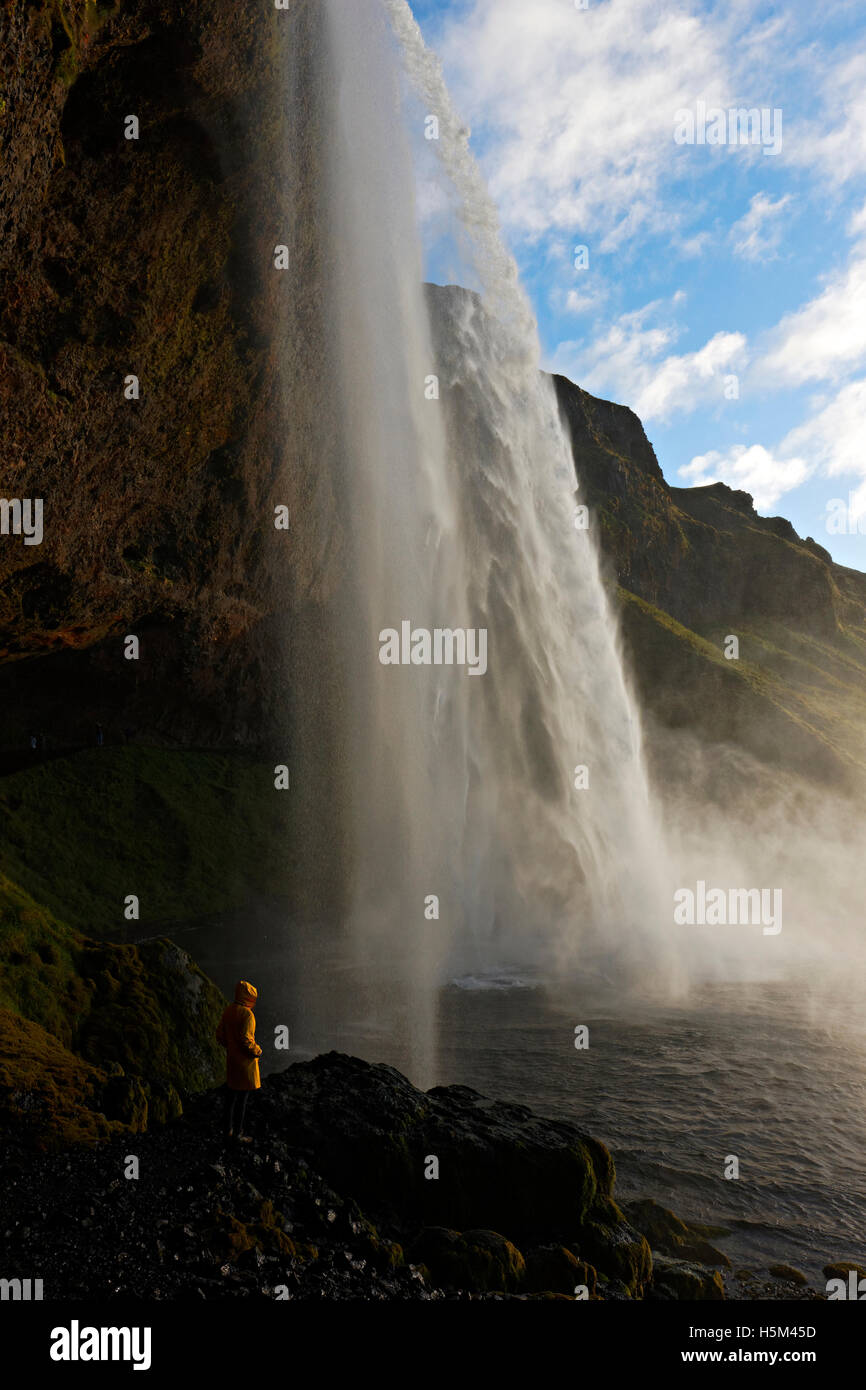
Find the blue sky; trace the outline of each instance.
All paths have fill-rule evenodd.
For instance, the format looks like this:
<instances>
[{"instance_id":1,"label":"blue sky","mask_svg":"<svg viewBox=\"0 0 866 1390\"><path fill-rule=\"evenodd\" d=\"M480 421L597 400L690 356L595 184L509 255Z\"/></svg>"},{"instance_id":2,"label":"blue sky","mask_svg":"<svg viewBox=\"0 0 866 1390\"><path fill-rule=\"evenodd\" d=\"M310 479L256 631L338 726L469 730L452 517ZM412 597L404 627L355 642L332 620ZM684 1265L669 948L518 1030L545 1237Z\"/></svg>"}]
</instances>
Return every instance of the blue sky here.
<instances>
[{"instance_id":1,"label":"blue sky","mask_svg":"<svg viewBox=\"0 0 866 1390\"><path fill-rule=\"evenodd\" d=\"M866 570L866 7L861 0L776 4L734 0L719 5L641 0L571 0L414 0L412 7L429 44L439 53L456 105L464 116L539 320L545 367L563 372L593 393L628 404L640 414L669 483L682 487L720 479L753 493L759 512L790 517L800 534L813 536L842 563ZM435 205L425 211L431 279L458 278ZM737 108L766 112L764 134L751 144L737 143L728 112ZM676 141L701 129L700 102L706 110L708 143ZM579 246L587 247L588 266L575 266Z\"/></svg>"}]
</instances>

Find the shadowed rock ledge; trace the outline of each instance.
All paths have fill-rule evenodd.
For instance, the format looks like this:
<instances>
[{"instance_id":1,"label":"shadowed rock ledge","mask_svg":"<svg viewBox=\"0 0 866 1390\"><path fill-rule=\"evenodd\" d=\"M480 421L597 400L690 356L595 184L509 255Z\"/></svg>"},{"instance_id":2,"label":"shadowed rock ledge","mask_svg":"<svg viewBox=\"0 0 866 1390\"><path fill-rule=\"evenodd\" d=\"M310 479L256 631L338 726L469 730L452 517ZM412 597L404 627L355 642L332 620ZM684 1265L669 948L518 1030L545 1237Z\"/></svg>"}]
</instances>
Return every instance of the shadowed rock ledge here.
<instances>
[{"instance_id":1,"label":"shadowed rock ledge","mask_svg":"<svg viewBox=\"0 0 866 1390\"><path fill-rule=\"evenodd\" d=\"M689 1226L654 1202L632 1202L627 1216L614 1200L615 1168L609 1151L570 1122L541 1118L528 1108L489 1100L463 1085L420 1091L393 1068L331 1052L269 1077L252 1102L254 1144L227 1148L219 1137L220 1091L185 1097L183 1117L151 1131L39 1155L22 1147L13 1125L0 1160L5 1209L5 1277L27 1277L38 1248L46 1299L129 1296L147 1299L207 1299L237 1296L309 1299L628 1298L713 1300L724 1298L727 1257L707 1240L724 1232ZM815 1297L815 1291L775 1284L775 1297ZM140 1160L138 1181L124 1178L130 1153ZM439 1178L425 1176L437 1158Z\"/></svg>"}]
</instances>

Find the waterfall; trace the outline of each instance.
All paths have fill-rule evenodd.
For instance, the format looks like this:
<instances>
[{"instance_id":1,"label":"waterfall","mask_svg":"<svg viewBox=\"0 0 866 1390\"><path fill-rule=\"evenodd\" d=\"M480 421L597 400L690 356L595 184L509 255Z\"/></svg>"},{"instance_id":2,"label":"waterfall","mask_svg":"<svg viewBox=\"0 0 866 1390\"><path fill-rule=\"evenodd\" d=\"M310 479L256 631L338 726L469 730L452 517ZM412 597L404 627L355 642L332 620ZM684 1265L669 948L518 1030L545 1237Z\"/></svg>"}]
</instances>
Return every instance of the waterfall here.
<instances>
[{"instance_id":1,"label":"waterfall","mask_svg":"<svg viewBox=\"0 0 866 1390\"><path fill-rule=\"evenodd\" d=\"M643 770L638 716L629 694L591 532L575 527L579 485L550 379L542 375L536 324L442 75L404 0L324 0L323 147L328 279L323 288L339 445L335 486L346 516L342 582L330 612L345 658L341 708L347 928L365 979L366 1003L388 1035L388 1060L401 1060L416 1080L432 1079L437 989L449 977L507 967L563 971L597 953L634 962L656 959L663 942L659 912L660 841ZM424 291L406 84L439 120L441 173L456 199L468 260L482 292ZM409 632L487 634L486 671L459 664L382 664L383 632ZM439 304L435 354L429 304Z\"/></svg>"}]
</instances>

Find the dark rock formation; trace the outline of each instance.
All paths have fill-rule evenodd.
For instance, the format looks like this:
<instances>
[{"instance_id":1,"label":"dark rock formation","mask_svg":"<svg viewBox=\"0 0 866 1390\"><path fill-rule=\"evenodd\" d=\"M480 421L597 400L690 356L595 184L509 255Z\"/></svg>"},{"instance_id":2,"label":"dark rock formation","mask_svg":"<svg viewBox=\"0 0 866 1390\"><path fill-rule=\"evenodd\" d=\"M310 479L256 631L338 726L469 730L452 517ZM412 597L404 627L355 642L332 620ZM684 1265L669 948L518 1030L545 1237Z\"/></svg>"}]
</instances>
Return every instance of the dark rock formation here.
<instances>
[{"instance_id":1,"label":"dark rock formation","mask_svg":"<svg viewBox=\"0 0 866 1390\"><path fill-rule=\"evenodd\" d=\"M561 376L555 378L560 407L571 434L581 500L589 505L609 581L618 587L624 636L637 688L650 718L668 729L689 729L706 743L740 746L760 760L834 785L861 785L866 763L863 753L866 716L866 575L839 565L811 537L803 541L785 519L759 517L748 494L720 483L689 489L668 486L638 418L625 407L597 400ZM723 646L729 633L739 637L740 660L726 661Z\"/></svg>"},{"instance_id":2,"label":"dark rock formation","mask_svg":"<svg viewBox=\"0 0 866 1390\"><path fill-rule=\"evenodd\" d=\"M652 1297L662 1300L718 1301L725 1299L725 1288L720 1274L687 1262L660 1256L655 1259Z\"/></svg>"},{"instance_id":3,"label":"dark rock formation","mask_svg":"<svg viewBox=\"0 0 866 1390\"><path fill-rule=\"evenodd\" d=\"M332 1053L271 1076L253 1099L256 1135L266 1157L251 1155L246 1171L255 1188L240 1207L224 1200L226 1169L218 1172L217 1095L188 1100L184 1120L135 1140L148 1176L139 1191L169 1193L165 1170L187 1149L197 1153L184 1178L194 1178L192 1203L184 1201L184 1215L173 1217L170 1195L150 1240L165 1228L165 1243L182 1237L174 1222L190 1227L201 1247L210 1243L213 1263L260 1250L259 1266L290 1262L299 1273L317 1262L322 1243L338 1238L379 1267L403 1267L405 1249L430 1285L485 1293L572 1292L577 1284L610 1286L610 1294L641 1296L651 1277L652 1263L645 1240L630 1228L612 1200L615 1166L606 1148L569 1123L544 1120L523 1107L491 1102L465 1087L439 1087L423 1094L395 1069ZM48 1173L75 1173L76 1206L94 1201L94 1172L85 1155L40 1159L41 1177L31 1187L42 1207L65 1185ZM113 1228L131 1219L107 1215L112 1206L123 1206L122 1183L93 1225L107 1224L99 1241L118 1243ZM120 1152L110 1148L100 1155L100 1181L104 1185ZM49 1233L57 1214L51 1212L39 1241L42 1252L58 1246ZM120 1237L121 1249L138 1248L143 1235L137 1227ZM311 1173L318 1188L328 1185L324 1198L309 1200ZM439 1178L424 1177L431 1155L439 1159ZM301 1206L308 1211L297 1230L295 1214ZM528 1266L518 1241L533 1251ZM13 1207L26 1200L23 1192L13 1193ZM101 1273L98 1289L117 1275ZM176 1291L181 1270L169 1271ZM566 1274L575 1284L564 1290Z\"/></svg>"},{"instance_id":4,"label":"dark rock formation","mask_svg":"<svg viewBox=\"0 0 866 1390\"><path fill-rule=\"evenodd\" d=\"M52 758L94 745L99 724L106 744L137 742L173 750L225 748L261 751L294 769L292 844L309 861L340 851L340 815L329 775L340 763L329 673L339 659L321 615L340 570L345 521L335 483L336 413L323 399L330 376L321 296L329 274L318 232L322 132L315 97L323 30L316 0L297 0L287 12L194 0L109 0L105 3L36 0L0 6L0 64L4 73L0 127L0 498L44 498L44 541L33 548L11 535L0 544L0 771L20 768L35 734ZM141 660L124 660L125 635L140 638ZM291 246L290 270L274 268L277 245ZM336 896L339 874L307 872ZM276 506L288 508L289 531L275 529ZM129 113L140 121L139 139L124 138ZM139 379L140 399L125 398L130 375ZM113 800L103 808L108 817L126 815Z\"/></svg>"},{"instance_id":5,"label":"dark rock formation","mask_svg":"<svg viewBox=\"0 0 866 1390\"><path fill-rule=\"evenodd\" d=\"M244 1296L300 1299L635 1298L715 1300L726 1296L722 1276L696 1259L655 1256L613 1203L614 1165L606 1149L570 1124L543 1119L525 1108L496 1104L460 1086L419 1092L397 1071L333 1053L270 1077L251 1101L254 1145L228 1147L219 1139L220 1091L184 1098L184 1114L166 1125L42 1155L21 1147L23 1121L9 1125L0 1158L0 1182L4 1195L4 1277L29 1277L35 1248L47 1298L130 1296L145 1299L208 1299ZM745 1273L730 1284L734 1297L810 1297L816 1293L784 1281L754 1283ZM653 1203L634 1203L650 1230L698 1235ZM440 1157L439 1179L423 1177L432 1152ZM125 1176L130 1153L139 1159L139 1178Z\"/></svg>"},{"instance_id":6,"label":"dark rock formation","mask_svg":"<svg viewBox=\"0 0 866 1390\"><path fill-rule=\"evenodd\" d=\"M197 0L179 7L164 0L128 0L73 6L54 0L0 7L3 169L0 181L0 488L3 496L45 499L45 539L39 547L6 537L0 550L0 680L7 746L21 745L31 723L51 725L57 744L76 746L98 718L114 736L128 723L141 733L201 743L256 743L279 716L281 633L272 620L287 605L297 616L325 590L335 509L316 451L312 395L294 368L298 399L287 400L285 375L296 343L305 342L305 371L321 368L308 181L315 166L315 132L303 135L303 91L296 90L295 141L286 139L286 67L310 7L296 4L290 16ZM296 267L283 277L274 268L274 245L291 241ZM138 634L147 657L140 664L123 661L122 636ZM277 503L307 522L286 534L273 527ZM129 112L140 120L139 139L123 136ZM124 396L127 376L139 377L140 400Z\"/></svg>"},{"instance_id":7,"label":"dark rock formation","mask_svg":"<svg viewBox=\"0 0 866 1390\"><path fill-rule=\"evenodd\" d=\"M426 1270L434 1283L445 1287L477 1289L484 1292L511 1293L521 1291L526 1281L526 1262L520 1251L506 1238L491 1230L468 1230L462 1233L442 1227L427 1227L408 1252L411 1261ZM565 1291L573 1293L573 1285Z\"/></svg>"},{"instance_id":8,"label":"dark rock formation","mask_svg":"<svg viewBox=\"0 0 866 1390\"><path fill-rule=\"evenodd\" d=\"M525 1107L489 1101L468 1087L437 1087L424 1094L392 1068L330 1054L272 1076L262 1110L296 1147L314 1154L321 1172L341 1190L350 1191L361 1203L390 1192L394 1212L410 1213L422 1224L465 1229L468 1224L500 1230L508 1223L508 1235L541 1238L564 1228L581 1226L600 1200L612 1195L614 1166L607 1149L569 1124L541 1120ZM438 1158L440 1179L430 1181L423 1176L427 1154Z\"/></svg>"},{"instance_id":9,"label":"dark rock formation","mask_svg":"<svg viewBox=\"0 0 866 1390\"><path fill-rule=\"evenodd\" d=\"M623 1208L629 1220L646 1238L653 1252L657 1251L684 1261L696 1261L700 1264L730 1268L730 1261L727 1255L710 1244L707 1237L728 1234L723 1228L689 1227L672 1212L650 1198L626 1203Z\"/></svg>"}]
</instances>

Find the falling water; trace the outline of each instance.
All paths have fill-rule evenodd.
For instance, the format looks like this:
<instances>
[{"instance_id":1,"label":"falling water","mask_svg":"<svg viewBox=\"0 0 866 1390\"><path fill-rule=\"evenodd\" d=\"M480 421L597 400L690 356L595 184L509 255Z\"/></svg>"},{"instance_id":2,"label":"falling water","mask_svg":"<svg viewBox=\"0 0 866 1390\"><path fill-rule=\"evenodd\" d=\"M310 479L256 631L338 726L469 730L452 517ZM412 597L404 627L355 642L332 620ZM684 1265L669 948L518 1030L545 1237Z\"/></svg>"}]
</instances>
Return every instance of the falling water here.
<instances>
[{"instance_id":1,"label":"falling water","mask_svg":"<svg viewBox=\"0 0 866 1390\"><path fill-rule=\"evenodd\" d=\"M425 1080L433 1064L436 990L448 976L532 966L562 970L592 954L635 961L655 958L662 942L656 873L660 850L641 762L638 718L624 679L613 620L602 588L592 534L574 526L578 482L550 380L540 373L536 324L497 226L496 214L440 75L404 0L325 0L327 121L325 195L331 271L326 289L340 445L338 489L350 518L344 580L334 612L348 672L341 696L348 817L348 924L356 952L366 962L370 1001L415 1078ZM468 257L483 294L440 291L445 341L434 354L415 205L415 176L407 117L406 76L427 110L439 116L441 173L456 199ZM471 676L466 665L381 665L379 633L406 620L417 629L486 629L487 671ZM432 373L440 377L438 401L424 388ZM588 788L574 786L577 766L588 769Z\"/></svg>"}]
</instances>

